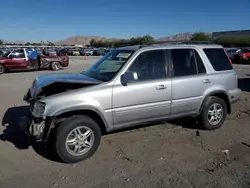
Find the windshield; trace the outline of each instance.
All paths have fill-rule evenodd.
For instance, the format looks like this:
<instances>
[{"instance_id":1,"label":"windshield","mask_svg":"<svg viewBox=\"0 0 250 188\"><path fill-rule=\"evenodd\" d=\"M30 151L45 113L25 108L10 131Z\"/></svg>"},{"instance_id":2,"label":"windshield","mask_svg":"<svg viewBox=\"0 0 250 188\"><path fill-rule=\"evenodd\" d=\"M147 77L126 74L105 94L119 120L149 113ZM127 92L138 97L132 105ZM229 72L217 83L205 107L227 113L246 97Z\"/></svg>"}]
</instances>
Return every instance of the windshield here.
<instances>
[{"instance_id":1,"label":"windshield","mask_svg":"<svg viewBox=\"0 0 250 188\"><path fill-rule=\"evenodd\" d=\"M7 56L11 53L9 52L7 52L1 57L9 57Z\"/></svg>"},{"instance_id":2,"label":"windshield","mask_svg":"<svg viewBox=\"0 0 250 188\"><path fill-rule=\"evenodd\" d=\"M123 66L129 58L133 53L135 51L129 50L114 50L108 53L95 64L81 74L94 78L98 80L105 81L110 81L117 73Z\"/></svg>"}]
</instances>

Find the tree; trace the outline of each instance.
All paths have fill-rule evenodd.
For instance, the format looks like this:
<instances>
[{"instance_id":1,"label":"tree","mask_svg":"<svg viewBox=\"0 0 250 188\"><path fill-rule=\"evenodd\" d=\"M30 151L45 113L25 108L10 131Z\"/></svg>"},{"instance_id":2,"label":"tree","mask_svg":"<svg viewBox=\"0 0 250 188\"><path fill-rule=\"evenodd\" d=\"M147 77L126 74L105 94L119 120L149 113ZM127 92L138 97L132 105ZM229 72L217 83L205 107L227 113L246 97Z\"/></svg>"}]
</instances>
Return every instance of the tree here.
<instances>
[{"instance_id":1,"label":"tree","mask_svg":"<svg viewBox=\"0 0 250 188\"><path fill-rule=\"evenodd\" d=\"M55 44L51 42L50 41L48 45L51 46L55 46Z\"/></svg>"},{"instance_id":2,"label":"tree","mask_svg":"<svg viewBox=\"0 0 250 188\"><path fill-rule=\"evenodd\" d=\"M30 46L31 44L32 43L29 42L25 43L25 46Z\"/></svg>"},{"instance_id":3,"label":"tree","mask_svg":"<svg viewBox=\"0 0 250 188\"><path fill-rule=\"evenodd\" d=\"M212 41L212 37L208 34L203 32L196 32L198 33L194 33L191 39L193 41Z\"/></svg>"},{"instance_id":4,"label":"tree","mask_svg":"<svg viewBox=\"0 0 250 188\"><path fill-rule=\"evenodd\" d=\"M250 46L250 35L249 37L245 36L221 36L223 37L219 37L215 39L214 38L214 42L222 45L223 46L227 47L231 46L240 47L245 47Z\"/></svg>"},{"instance_id":5,"label":"tree","mask_svg":"<svg viewBox=\"0 0 250 188\"><path fill-rule=\"evenodd\" d=\"M1 39L0 41L0 45L3 45L4 43Z\"/></svg>"},{"instance_id":6,"label":"tree","mask_svg":"<svg viewBox=\"0 0 250 188\"><path fill-rule=\"evenodd\" d=\"M97 43L98 42L94 39L91 39L89 43L90 43L90 46L95 47L96 47Z\"/></svg>"},{"instance_id":7,"label":"tree","mask_svg":"<svg viewBox=\"0 0 250 188\"><path fill-rule=\"evenodd\" d=\"M154 40L154 38L153 37L149 35L146 35L142 37L141 40L142 43L153 42Z\"/></svg>"}]
</instances>

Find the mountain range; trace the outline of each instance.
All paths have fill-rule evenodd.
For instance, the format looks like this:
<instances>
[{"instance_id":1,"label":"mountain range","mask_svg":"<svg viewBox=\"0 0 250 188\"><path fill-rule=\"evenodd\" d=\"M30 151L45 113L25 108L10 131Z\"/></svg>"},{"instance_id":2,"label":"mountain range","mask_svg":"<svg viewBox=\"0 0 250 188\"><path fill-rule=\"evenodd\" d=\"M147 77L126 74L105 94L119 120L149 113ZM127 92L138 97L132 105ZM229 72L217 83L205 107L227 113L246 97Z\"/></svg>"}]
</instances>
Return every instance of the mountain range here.
<instances>
[{"instance_id":1,"label":"mountain range","mask_svg":"<svg viewBox=\"0 0 250 188\"><path fill-rule=\"evenodd\" d=\"M117 38L107 38L99 36L73 36L66 39L59 41L49 41L57 45L88 45L91 40L93 39L98 40L109 41L116 40L120 40ZM190 33L180 33L173 36L172 36L161 38L155 39L158 41L174 41L185 40L189 40L192 38L192 34ZM30 41L23 42L19 41L4 41L5 43L9 43L24 44ZM45 43L47 42L46 40Z\"/></svg>"}]
</instances>

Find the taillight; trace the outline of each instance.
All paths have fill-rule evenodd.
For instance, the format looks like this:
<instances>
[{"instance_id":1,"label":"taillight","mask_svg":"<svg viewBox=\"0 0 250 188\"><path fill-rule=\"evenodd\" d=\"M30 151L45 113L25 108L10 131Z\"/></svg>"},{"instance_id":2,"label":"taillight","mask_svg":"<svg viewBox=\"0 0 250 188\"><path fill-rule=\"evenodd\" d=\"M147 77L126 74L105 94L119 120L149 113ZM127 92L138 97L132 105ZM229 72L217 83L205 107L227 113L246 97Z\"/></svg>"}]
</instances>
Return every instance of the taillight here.
<instances>
[{"instance_id":1,"label":"taillight","mask_svg":"<svg viewBox=\"0 0 250 188\"><path fill-rule=\"evenodd\" d=\"M224 51L227 57L231 64L232 66L233 64L231 58L229 57L225 49L224 50Z\"/></svg>"},{"instance_id":2,"label":"taillight","mask_svg":"<svg viewBox=\"0 0 250 188\"><path fill-rule=\"evenodd\" d=\"M246 54L243 54L242 57L244 60L246 58Z\"/></svg>"}]
</instances>

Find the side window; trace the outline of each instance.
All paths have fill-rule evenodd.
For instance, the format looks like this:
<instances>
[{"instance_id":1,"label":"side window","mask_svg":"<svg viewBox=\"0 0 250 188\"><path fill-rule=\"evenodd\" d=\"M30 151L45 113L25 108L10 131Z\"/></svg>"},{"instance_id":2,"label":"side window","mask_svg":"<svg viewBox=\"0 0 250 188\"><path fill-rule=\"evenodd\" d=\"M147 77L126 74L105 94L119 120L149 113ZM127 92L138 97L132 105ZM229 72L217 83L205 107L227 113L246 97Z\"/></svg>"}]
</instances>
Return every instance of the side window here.
<instances>
[{"instance_id":1,"label":"side window","mask_svg":"<svg viewBox=\"0 0 250 188\"><path fill-rule=\"evenodd\" d=\"M197 69L198 74L205 74L206 72L206 70L203 62L200 56L196 50L193 50L194 53L197 66L198 71Z\"/></svg>"},{"instance_id":2,"label":"side window","mask_svg":"<svg viewBox=\"0 0 250 188\"><path fill-rule=\"evenodd\" d=\"M11 55L12 58L25 58L25 55L23 49L18 49L20 50L14 50Z\"/></svg>"},{"instance_id":3,"label":"side window","mask_svg":"<svg viewBox=\"0 0 250 188\"><path fill-rule=\"evenodd\" d=\"M172 49L171 52L172 59L173 63L174 75L175 77L182 76L186 76L200 74L206 73L206 69L205 68L202 60L200 56L196 50L190 49Z\"/></svg>"},{"instance_id":4,"label":"side window","mask_svg":"<svg viewBox=\"0 0 250 188\"><path fill-rule=\"evenodd\" d=\"M152 80L157 79L162 79L167 77L166 74L166 66L165 51L163 50L154 50L150 51L142 52L135 60L129 68L129 71L132 71L137 73L138 77L138 81Z\"/></svg>"}]
</instances>

